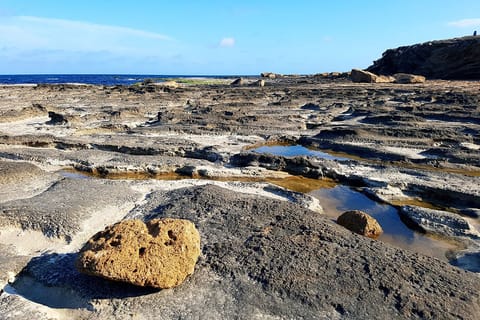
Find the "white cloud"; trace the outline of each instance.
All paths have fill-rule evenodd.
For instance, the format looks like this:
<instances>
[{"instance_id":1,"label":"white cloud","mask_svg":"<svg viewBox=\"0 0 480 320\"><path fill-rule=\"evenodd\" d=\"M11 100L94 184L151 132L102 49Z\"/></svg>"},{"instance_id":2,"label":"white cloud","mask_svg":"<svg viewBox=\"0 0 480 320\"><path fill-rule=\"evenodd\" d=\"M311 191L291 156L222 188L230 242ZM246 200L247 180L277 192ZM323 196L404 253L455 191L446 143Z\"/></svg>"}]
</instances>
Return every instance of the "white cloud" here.
<instances>
[{"instance_id":1,"label":"white cloud","mask_svg":"<svg viewBox=\"0 0 480 320\"><path fill-rule=\"evenodd\" d=\"M27 16L13 16L0 20L0 43L11 51L16 52L35 50L58 50L70 52L92 52L105 51L123 54L132 54L160 51L167 42L172 42L170 37L158 33L125 27L107 25L78 21Z\"/></svg>"},{"instance_id":2,"label":"white cloud","mask_svg":"<svg viewBox=\"0 0 480 320\"><path fill-rule=\"evenodd\" d=\"M480 18L475 18L471 19L464 19L456 21L449 22L448 25L455 27L465 28L470 27L480 27Z\"/></svg>"},{"instance_id":3,"label":"white cloud","mask_svg":"<svg viewBox=\"0 0 480 320\"><path fill-rule=\"evenodd\" d=\"M235 39L231 37L226 37L220 40L219 46L224 48L233 47L235 46Z\"/></svg>"}]
</instances>

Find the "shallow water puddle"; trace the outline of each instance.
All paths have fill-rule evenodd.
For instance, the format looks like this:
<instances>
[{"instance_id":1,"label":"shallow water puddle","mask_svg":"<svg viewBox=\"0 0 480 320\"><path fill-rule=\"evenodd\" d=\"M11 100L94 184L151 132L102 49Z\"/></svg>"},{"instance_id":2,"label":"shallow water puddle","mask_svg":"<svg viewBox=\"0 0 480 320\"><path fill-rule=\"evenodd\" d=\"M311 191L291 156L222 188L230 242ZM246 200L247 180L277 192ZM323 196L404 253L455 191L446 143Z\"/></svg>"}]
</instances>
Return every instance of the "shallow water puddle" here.
<instances>
[{"instance_id":1,"label":"shallow water puddle","mask_svg":"<svg viewBox=\"0 0 480 320\"><path fill-rule=\"evenodd\" d=\"M326 215L335 220L341 214L345 211L352 210L361 210L367 213L376 219L382 227L384 232L377 240L389 243L395 246L438 258L447 262L446 251L458 249L458 247L453 243L431 237L414 231L410 229L401 221L396 209L392 206L375 202L363 194L343 185L339 185L329 189L320 189L310 192L309 194L319 199Z\"/></svg>"},{"instance_id":2,"label":"shallow water puddle","mask_svg":"<svg viewBox=\"0 0 480 320\"><path fill-rule=\"evenodd\" d=\"M365 163L381 165L385 163L384 161L366 158L343 152L326 149L322 149L323 151L308 148L301 145L293 145L280 142L276 144L272 143L260 146L256 146L245 149L258 153L289 157L300 156L309 156L329 160L336 160L340 161L353 160L365 162ZM476 177L480 177L480 170L456 168L440 167L434 167L430 165L418 163L414 163L394 161L390 161L389 164L396 167L408 169L419 170L457 174Z\"/></svg>"},{"instance_id":3,"label":"shallow water puddle","mask_svg":"<svg viewBox=\"0 0 480 320\"><path fill-rule=\"evenodd\" d=\"M266 153L281 156L291 157L296 156L309 156L316 157L328 160L348 160L348 158L338 156L334 155L324 152L316 150L309 149L303 146L299 145L275 145L271 146L262 146L251 150L256 153Z\"/></svg>"}]
</instances>

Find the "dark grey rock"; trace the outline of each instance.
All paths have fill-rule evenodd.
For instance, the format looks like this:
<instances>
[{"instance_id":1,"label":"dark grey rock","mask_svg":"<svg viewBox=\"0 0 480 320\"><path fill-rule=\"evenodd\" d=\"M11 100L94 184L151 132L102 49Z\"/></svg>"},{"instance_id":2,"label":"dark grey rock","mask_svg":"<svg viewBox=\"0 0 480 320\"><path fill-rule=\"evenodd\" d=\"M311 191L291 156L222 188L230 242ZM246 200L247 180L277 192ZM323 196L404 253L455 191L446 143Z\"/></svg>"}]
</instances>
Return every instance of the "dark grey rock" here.
<instances>
[{"instance_id":1,"label":"dark grey rock","mask_svg":"<svg viewBox=\"0 0 480 320\"><path fill-rule=\"evenodd\" d=\"M480 79L480 62L478 58L480 55L480 38L476 37L465 37L453 39L434 41L391 49L385 51L380 59L376 61L367 70L374 73L381 74L385 74L406 73L424 75L428 78L439 79Z\"/></svg>"}]
</instances>

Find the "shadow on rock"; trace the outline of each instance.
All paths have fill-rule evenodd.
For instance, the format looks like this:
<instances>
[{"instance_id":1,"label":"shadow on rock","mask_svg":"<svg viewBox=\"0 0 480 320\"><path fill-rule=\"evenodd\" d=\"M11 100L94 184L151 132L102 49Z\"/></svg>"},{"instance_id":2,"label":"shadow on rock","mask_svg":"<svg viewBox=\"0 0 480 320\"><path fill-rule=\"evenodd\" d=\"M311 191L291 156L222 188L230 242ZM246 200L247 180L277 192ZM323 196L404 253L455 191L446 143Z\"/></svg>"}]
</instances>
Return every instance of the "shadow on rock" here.
<instances>
[{"instance_id":1,"label":"shadow on rock","mask_svg":"<svg viewBox=\"0 0 480 320\"><path fill-rule=\"evenodd\" d=\"M159 291L158 289L139 287L123 283L110 281L97 277L85 275L77 271L75 267L75 261L77 258L77 253L60 254L52 253L33 258L22 271L15 282L12 285L16 293L31 301L53 308L70 308L75 309L80 308L93 309L91 302L94 299L118 299L141 296L151 294Z\"/></svg>"}]
</instances>

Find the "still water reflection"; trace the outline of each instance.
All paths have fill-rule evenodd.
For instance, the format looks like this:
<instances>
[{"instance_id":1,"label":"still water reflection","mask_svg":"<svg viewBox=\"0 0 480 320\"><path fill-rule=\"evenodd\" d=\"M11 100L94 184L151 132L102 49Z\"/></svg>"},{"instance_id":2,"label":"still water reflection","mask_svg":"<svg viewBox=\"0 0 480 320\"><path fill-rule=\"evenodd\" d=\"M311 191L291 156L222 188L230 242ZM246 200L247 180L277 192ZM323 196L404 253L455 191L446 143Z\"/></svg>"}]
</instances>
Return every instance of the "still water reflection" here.
<instances>
[{"instance_id":1,"label":"still water reflection","mask_svg":"<svg viewBox=\"0 0 480 320\"><path fill-rule=\"evenodd\" d=\"M456 249L455 245L446 241L435 239L409 229L400 219L396 209L392 206L375 202L363 194L352 189L346 186L339 185L329 189L324 188L310 192L309 194L319 199L322 206L326 214L334 220L345 211L352 210L361 210L367 213L376 219L382 227L385 232L377 239L391 244L395 246L438 258L445 261L448 261L445 254L449 250Z\"/></svg>"}]
</instances>

